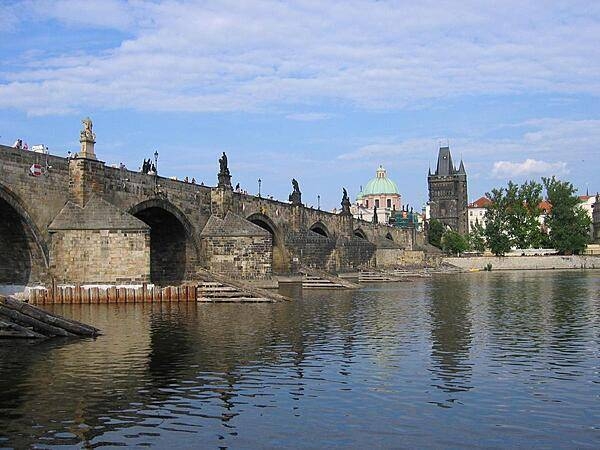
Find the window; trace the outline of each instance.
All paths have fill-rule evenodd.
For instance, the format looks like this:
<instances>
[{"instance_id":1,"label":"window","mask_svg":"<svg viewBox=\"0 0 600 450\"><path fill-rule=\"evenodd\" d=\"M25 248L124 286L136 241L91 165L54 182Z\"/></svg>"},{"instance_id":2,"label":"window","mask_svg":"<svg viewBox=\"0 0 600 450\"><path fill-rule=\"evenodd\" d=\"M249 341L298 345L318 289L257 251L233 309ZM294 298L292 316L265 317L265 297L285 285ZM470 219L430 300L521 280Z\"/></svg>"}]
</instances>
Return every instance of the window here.
<instances>
[{"instance_id":1,"label":"window","mask_svg":"<svg viewBox=\"0 0 600 450\"><path fill-rule=\"evenodd\" d=\"M379 203L379 199L376 199L375 202L375 207L379 208L380 204Z\"/></svg>"},{"instance_id":2,"label":"window","mask_svg":"<svg viewBox=\"0 0 600 450\"><path fill-rule=\"evenodd\" d=\"M369 200L365 200L365 205L368 209L369 205Z\"/></svg>"},{"instance_id":3,"label":"window","mask_svg":"<svg viewBox=\"0 0 600 450\"><path fill-rule=\"evenodd\" d=\"M392 207L392 203L391 199L387 199L387 208L391 208Z\"/></svg>"}]
</instances>

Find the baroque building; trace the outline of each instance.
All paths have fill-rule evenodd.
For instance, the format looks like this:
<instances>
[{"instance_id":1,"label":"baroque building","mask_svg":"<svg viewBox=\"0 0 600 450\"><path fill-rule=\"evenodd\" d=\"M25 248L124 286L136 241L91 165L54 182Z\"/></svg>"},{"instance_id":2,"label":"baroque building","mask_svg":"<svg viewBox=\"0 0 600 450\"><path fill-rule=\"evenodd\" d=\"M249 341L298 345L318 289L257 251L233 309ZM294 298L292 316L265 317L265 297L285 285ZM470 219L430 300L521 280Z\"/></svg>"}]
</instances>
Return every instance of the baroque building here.
<instances>
[{"instance_id":1,"label":"baroque building","mask_svg":"<svg viewBox=\"0 0 600 450\"><path fill-rule=\"evenodd\" d=\"M401 201L401 197L396 183L387 177L387 173L381 164L376 172L376 176L369 181L361 190L357 196L356 202L351 208L351 212L355 218L369 221L373 220L374 211L377 211L378 223L389 223L391 217L393 217L395 211L399 211L402 205Z\"/></svg>"},{"instance_id":2,"label":"baroque building","mask_svg":"<svg viewBox=\"0 0 600 450\"><path fill-rule=\"evenodd\" d=\"M453 164L449 146L446 146L439 149L436 171L432 174L430 168L428 176L428 182L430 215L431 219L436 219L453 230L463 234L468 233L468 224L467 207L468 203L467 186L467 176L462 159L457 170Z\"/></svg>"}]
</instances>

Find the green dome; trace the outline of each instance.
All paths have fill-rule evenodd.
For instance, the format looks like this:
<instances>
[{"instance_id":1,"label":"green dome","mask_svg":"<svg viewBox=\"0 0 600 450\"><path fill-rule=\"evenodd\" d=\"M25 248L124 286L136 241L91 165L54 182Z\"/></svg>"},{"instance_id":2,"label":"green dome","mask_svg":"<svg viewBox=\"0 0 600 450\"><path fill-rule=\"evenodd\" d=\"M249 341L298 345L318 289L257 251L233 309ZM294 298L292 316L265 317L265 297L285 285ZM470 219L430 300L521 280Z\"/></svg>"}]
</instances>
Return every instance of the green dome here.
<instances>
[{"instance_id":1,"label":"green dome","mask_svg":"<svg viewBox=\"0 0 600 450\"><path fill-rule=\"evenodd\" d=\"M391 194L399 194L398 189L396 183L388 178L387 177L385 169L380 165L377 171L376 177L370 180L362 191L358 194L357 199L361 199L362 197L370 195Z\"/></svg>"}]
</instances>

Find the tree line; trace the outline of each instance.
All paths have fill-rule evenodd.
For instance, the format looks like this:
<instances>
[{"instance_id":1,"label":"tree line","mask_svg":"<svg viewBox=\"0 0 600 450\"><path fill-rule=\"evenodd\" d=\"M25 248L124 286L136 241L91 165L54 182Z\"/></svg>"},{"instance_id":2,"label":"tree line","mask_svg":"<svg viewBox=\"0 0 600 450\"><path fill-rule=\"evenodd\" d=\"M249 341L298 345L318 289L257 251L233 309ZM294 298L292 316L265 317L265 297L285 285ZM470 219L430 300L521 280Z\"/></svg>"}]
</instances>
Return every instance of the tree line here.
<instances>
[{"instance_id":1,"label":"tree line","mask_svg":"<svg viewBox=\"0 0 600 450\"><path fill-rule=\"evenodd\" d=\"M585 210L579 206L580 201L572 184L567 181L560 181L553 176L549 178L542 178L542 183L535 181L528 181L520 185L511 181L506 186L492 189L486 196L492 202L487 206L484 218L485 226L477 223L473 230L465 236L451 230L447 230L441 222L434 219L429 222L428 242L450 254L460 254L468 250L483 252L487 247L495 256L502 256L513 248L552 248L557 250L559 254L580 254L588 244L591 220ZM544 189L551 208L545 216L544 221L540 222L542 195Z\"/></svg>"}]
</instances>

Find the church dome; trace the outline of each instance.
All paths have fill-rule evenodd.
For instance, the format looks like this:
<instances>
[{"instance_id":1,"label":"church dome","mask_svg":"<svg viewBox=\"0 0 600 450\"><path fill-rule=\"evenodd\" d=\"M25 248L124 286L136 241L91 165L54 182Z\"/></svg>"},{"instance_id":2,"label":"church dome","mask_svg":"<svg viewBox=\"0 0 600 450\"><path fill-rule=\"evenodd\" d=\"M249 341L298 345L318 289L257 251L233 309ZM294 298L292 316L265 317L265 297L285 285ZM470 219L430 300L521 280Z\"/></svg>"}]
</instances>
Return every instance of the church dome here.
<instances>
[{"instance_id":1,"label":"church dome","mask_svg":"<svg viewBox=\"0 0 600 450\"><path fill-rule=\"evenodd\" d=\"M370 180L365 187L359 194L358 197L359 199L365 196L371 195L390 194L399 194L398 188L395 182L391 180L387 177L386 171L381 164L377 170L376 177Z\"/></svg>"}]
</instances>

